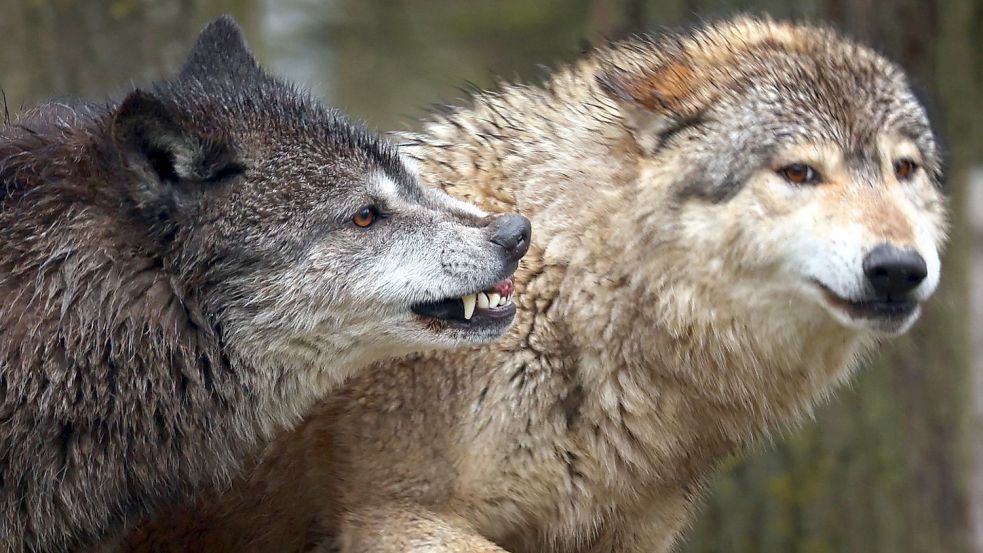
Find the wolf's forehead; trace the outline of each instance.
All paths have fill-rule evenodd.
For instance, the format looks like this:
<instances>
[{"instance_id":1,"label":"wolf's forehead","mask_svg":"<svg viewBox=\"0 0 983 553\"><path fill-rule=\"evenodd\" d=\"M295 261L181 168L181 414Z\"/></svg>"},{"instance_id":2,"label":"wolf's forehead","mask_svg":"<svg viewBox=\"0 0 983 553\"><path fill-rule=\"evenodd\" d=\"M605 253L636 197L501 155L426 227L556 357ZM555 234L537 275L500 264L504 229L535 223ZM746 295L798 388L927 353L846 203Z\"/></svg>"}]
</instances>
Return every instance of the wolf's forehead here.
<instances>
[{"instance_id":1,"label":"wolf's forehead","mask_svg":"<svg viewBox=\"0 0 983 553\"><path fill-rule=\"evenodd\" d=\"M775 125L779 136L786 141L818 141L833 142L850 151L876 150L879 139L888 132L904 136L921 145L932 143L932 133L923 107L906 88L872 77L866 82L857 81L860 75L825 71L803 77L802 73L786 72L776 74L773 79L756 82L733 99L738 110L742 105L746 108L745 118L759 118L763 115Z\"/></svg>"},{"instance_id":2,"label":"wolf's forehead","mask_svg":"<svg viewBox=\"0 0 983 553\"><path fill-rule=\"evenodd\" d=\"M352 120L336 109L325 105L306 92L300 92L274 79L269 79L253 89L231 92L229 98L214 93L230 107L215 111L209 102L200 110L209 114L218 113L216 124L229 129L247 142L258 146L285 158L300 159L312 159L319 164L344 164L350 167L360 167L370 171L378 169L385 172L397 181L405 178L407 170L394 145L360 123Z\"/></svg>"}]
</instances>

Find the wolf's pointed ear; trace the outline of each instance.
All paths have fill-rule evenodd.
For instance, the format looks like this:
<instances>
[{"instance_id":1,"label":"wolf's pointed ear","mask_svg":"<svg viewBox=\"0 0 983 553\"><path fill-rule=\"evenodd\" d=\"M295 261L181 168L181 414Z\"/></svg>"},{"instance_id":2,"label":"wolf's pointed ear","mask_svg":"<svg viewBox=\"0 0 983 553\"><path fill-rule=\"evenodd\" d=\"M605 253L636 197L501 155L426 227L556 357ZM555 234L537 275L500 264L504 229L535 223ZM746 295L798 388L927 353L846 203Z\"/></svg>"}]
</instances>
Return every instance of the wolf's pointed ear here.
<instances>
[{"instance_id":1,"label":"wolf's pointed ear","mask_svg":"<svg viewBox=\"0 0 983 553\"><path fill-rule=\"evenodd\" d=\"M112 134L115 145L128 166L142 176L134 185L132 192L139 205L173 197L178 182L214 182L241 171L242 166L237 158L236 150L227 138L195 128L186 118L152 94L137 90L127 96L113 114Z\"/></svg>"},{"instance_id":2,"label":"wolf's pointed ear","mask_svg":"<svg viewBox=\"0 0 983 553\"><path fill-rule=\"evenodd\" d=\"M628 69L617 66L602 68L595 77L602 90L617 101L624 111L626 122L643 152L650 155L661 146L663 138L666 134L697 121L709 102L711 87L707 87L698 69L678 61L661 63L655 68L636 68Z\"/></svg>"},{"instance_id":3,"label":"wolf's pointed ear","mask_svg":"<svg viewBox=\"0 0 983 553\"><path fill-rule=\"evenodd\" d=\"M199 35L182 67L179 78L195 78L199 79L232 78L242 79L261 74L258 63L248 45L241 29L232 17L225 15L208 24Z\"/></svg>"}]
</instances>

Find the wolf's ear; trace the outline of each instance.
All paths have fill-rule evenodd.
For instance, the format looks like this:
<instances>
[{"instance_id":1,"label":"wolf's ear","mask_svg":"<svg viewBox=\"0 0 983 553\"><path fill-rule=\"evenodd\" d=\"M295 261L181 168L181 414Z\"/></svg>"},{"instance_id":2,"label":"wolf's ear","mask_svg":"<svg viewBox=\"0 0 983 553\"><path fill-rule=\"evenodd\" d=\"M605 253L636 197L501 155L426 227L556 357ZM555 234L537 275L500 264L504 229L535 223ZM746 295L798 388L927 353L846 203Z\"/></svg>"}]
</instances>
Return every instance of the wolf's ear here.
<instances>
[{"instance_id":1,"label":"wolf's ear","mask_svg":"<svg viewBox=\"0 0 983 553\"><path fill-rule=\"evenodd\" d=\"M128 95L113 115L112 134L115 145L128 166L142 175L132 191L138 205L174 198L178 183L208 183L217 181L241 171L242 166L237 157L236 150L230 140L220 134L206 132L193 126L188 119L150 93L138 90Z\"/></svg>"},{"instance_id":2,"label":"wolf's ear","mask_svg":"<svg viewBox=\"0 0 983 553\"><path fill-rule=\"evenodd\" d=\"M179 78L196 78L200 80L228 78L233 79L242 79L261 74L258 63L247 43L241 29L232 17L225 15L210 23L202 30L183 65Z\"/></svg>"},{"instance_id":3,"label":"wolf's ear","mask_svg":"<svg viewBox=\"0 0 983 553\"><path fill-rule=\"evenodd\" d=\"M595 77L601 89L617 101L624 111L626 122L643 152L650 154L659 148L666 134L697 121L712 100L712 88L706 81L707 76L698 68L679 60L667 60L653 67L647 68L634 67L630 69L615 65L601 68Z\"/></svg>"}]
</instances>

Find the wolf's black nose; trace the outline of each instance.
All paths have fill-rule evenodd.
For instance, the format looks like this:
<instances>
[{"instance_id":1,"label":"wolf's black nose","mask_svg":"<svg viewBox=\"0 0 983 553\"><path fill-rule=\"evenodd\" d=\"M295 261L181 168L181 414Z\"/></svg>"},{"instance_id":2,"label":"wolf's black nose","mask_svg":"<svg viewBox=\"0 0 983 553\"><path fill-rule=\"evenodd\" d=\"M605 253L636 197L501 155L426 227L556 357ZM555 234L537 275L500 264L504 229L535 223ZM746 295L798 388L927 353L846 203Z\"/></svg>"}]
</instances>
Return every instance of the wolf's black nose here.
<instances>
[{"instance_id":1,"label":"wolf's black nose","mask_svg":"<svg viewBox=\"0 0 983 553\"><path fill-rule=\"evenodd\" d=\"M498 217L493 224L495 229L491 241L503 247L511 258L517 260L526 254L529 247L531 232L531 223L527 218L516 214L506 214Z\"/></svg>"},{"instance_id":2,"label":"wolf's black nose","mask_svg":"<svg viewBox=\"0 0 983 553\"><path fill-rule=\"evenodd\" d=\"M913 249L900 249L888 244L883 244L874 248L863 260L863 269L866 276L878 296L898 297L911 291L923 281L927 274L927 267L924 259Z\"/></svg>"}]
</instances>

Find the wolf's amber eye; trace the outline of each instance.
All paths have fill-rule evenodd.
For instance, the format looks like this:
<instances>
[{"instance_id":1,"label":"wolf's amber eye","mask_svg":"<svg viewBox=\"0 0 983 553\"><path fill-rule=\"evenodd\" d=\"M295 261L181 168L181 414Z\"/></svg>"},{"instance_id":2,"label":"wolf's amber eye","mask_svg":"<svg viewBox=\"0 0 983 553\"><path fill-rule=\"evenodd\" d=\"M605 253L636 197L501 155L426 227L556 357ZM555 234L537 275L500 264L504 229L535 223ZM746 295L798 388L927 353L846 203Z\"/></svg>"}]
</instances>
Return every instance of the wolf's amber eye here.
<instances>
[{"instance_id":1,"label":"wolf's amber eye","mask_svg":"<svg viewBox=\"0 0 983 553\"><path fill-rule=\"evenodd\" d=\"M820 175L815 169L808 165L799 163L793 163L779 169L778 173L789 182L795 184L814 184L820 182Z\"/></svg>"},{"instance_id":2,"label":"wolf's amber eye","mask_svg":"<svg viewBox=\"0 0 983 553\"><path fill-rule=\"evenodd\" d=\"M894 169L896 177L900 180L907 180L912 177L919 167L917 163L910 159L900 159L894 163Z\"/></svg>"},{"instance_id":3,"label":"wolf's amber eye","mask_svg":"<svg viewBox=\"0 0 983 553\"><path fill-rule=\"evenodd\" d=\"M372 225L378 219L378 211L376 207L370 205L359 208L352 218L354 224L362 228L366 228Z\"/></svg>"}]
</instances>

